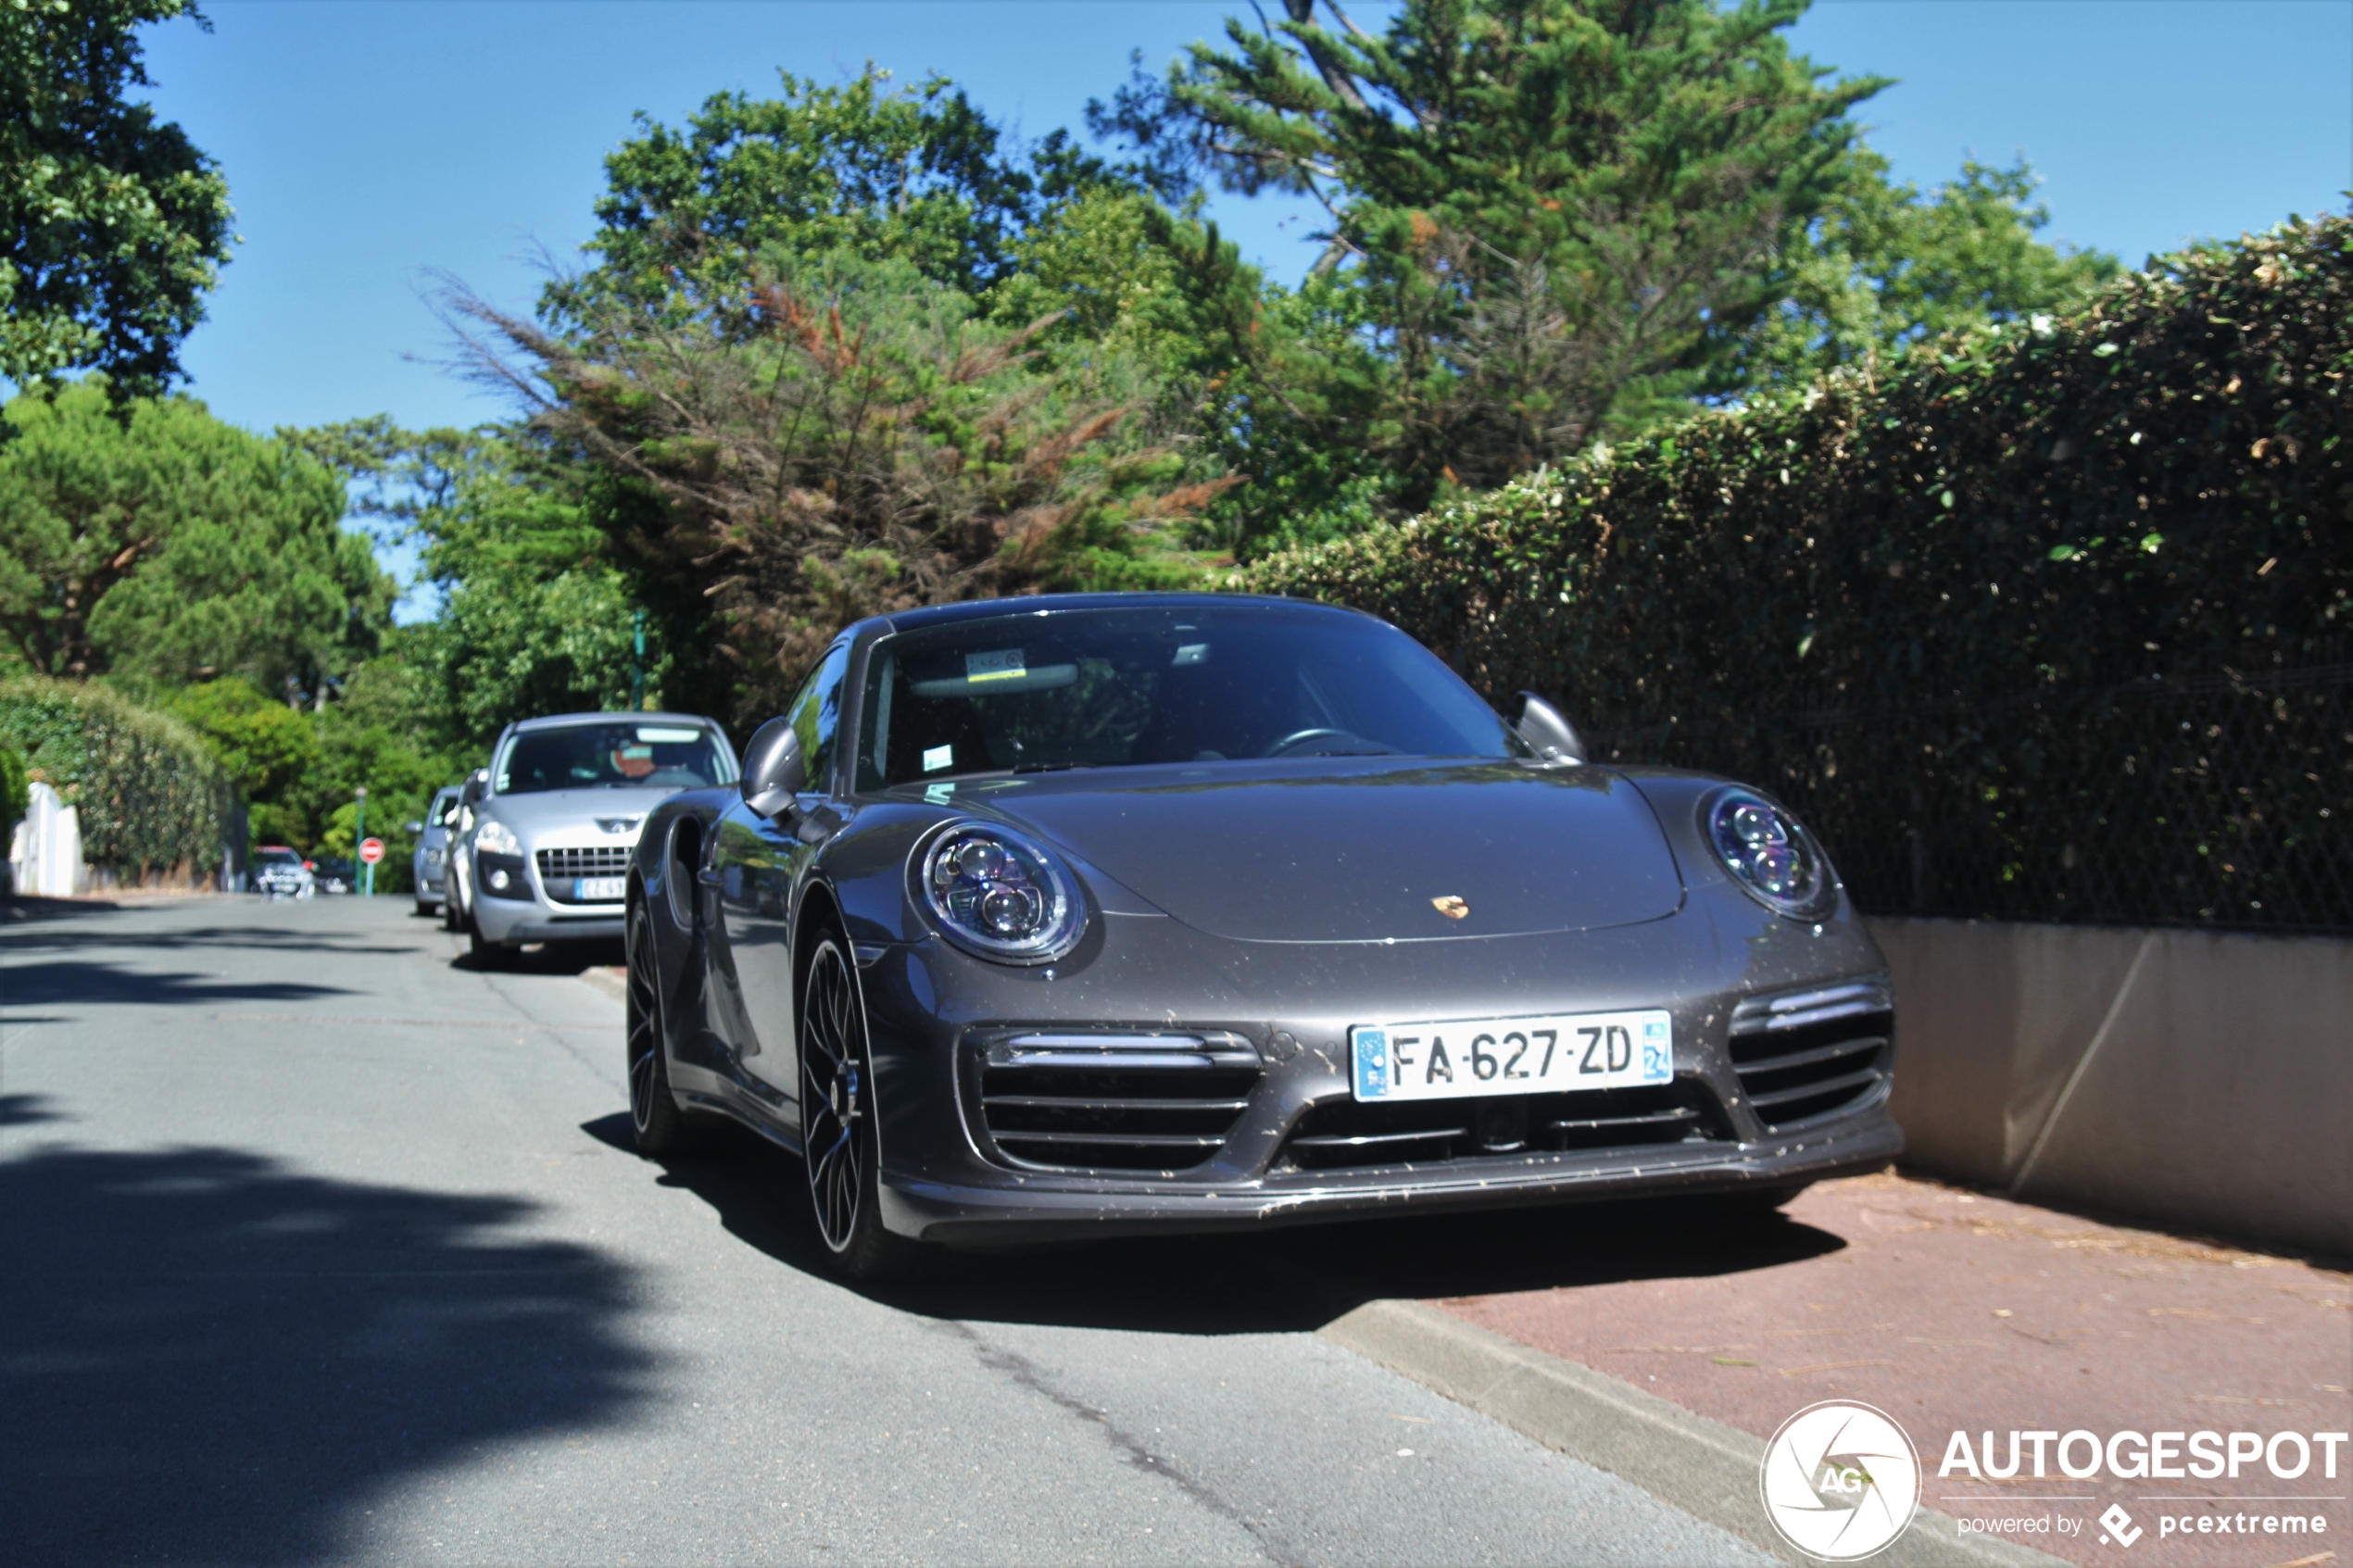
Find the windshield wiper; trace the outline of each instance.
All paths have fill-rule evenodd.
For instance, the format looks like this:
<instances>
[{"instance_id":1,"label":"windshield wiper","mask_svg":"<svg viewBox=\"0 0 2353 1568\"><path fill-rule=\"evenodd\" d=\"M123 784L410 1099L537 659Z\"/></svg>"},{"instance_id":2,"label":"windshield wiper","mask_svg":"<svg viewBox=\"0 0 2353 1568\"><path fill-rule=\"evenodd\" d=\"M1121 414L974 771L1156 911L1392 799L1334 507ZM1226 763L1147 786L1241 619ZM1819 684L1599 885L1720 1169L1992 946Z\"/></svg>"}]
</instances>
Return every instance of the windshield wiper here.
<instances>
[{"instance_id":1,"label":"windshield wiper","mask_svg":"<svg viewBox=\"0 0 2353 1568\"><path fill-rule=\"evenodd\" d=\"M1060 760L1017 764L1012 771L1016 775L1098 768L1108 765L1097 762L1075 760Z\"/></svg>"}]
</instances>

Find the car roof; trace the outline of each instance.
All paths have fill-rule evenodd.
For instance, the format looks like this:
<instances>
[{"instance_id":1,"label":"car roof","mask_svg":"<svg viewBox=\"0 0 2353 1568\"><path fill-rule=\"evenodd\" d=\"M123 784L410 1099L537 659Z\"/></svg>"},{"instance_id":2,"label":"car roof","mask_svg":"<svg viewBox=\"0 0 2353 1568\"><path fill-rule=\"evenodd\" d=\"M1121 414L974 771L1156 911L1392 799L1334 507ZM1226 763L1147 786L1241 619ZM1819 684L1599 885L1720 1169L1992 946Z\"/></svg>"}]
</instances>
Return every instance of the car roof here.
<instances>
[{"instance_id":1,"label":"car roof","mask_svg":"<svg viewBox=\"0 0 2353 1568\"><path fill-rule=\"evenodd\" d=\"M1361 615L1362 611L1280 596L1155 592L1038 595L970 600L919 608L871 619L853 630L861 633L870 630L908 631L925 627L996 617L1099 609L1181 609L1202 607L1277 608L1305 612Z\"/></svg>"},{"instance_id":2,"label":"car roof","mask_svg":"<svg viewBox=\"0 0 2353 1568\"><path fill-rule=\"evenodd\" d=\"M515 721L509 733L517 734L591 722L628 722L675 725L696 725L724 735L724 730L716 721L702 715L671 712L589 711L544 716Z\"/></svg>"}]
</instances>

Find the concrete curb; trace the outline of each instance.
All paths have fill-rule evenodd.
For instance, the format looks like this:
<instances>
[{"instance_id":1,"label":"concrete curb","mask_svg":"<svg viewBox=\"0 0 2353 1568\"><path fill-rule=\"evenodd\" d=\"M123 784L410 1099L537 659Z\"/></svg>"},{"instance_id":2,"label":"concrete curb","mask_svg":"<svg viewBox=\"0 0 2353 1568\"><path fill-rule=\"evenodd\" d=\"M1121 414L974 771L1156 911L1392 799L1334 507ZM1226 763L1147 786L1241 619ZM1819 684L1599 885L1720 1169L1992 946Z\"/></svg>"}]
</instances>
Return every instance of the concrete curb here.
<instances>
[{"instance_id":1,"label":"concrete curb","mask_svg":"<svg viewBox=\"0 0 2353 1568\"><path fill-rule=\"evenodd\" d=\"M1810 1564L1774 1531L1762 1511L1757 1486L1766 1442L1582 1365L1550 1356L1419 1302L1378 1299L1351 1311L1318 1331L1321 1336L1575 1459L1616 1474L1670 1504L1793 1563ZM1888 1568L2071 1568L2061 1560L1998 1537L1960 1535L1952 1517L1923 1508L1910 1530L1869 1562Z\"/></svg>"}]
</instances>

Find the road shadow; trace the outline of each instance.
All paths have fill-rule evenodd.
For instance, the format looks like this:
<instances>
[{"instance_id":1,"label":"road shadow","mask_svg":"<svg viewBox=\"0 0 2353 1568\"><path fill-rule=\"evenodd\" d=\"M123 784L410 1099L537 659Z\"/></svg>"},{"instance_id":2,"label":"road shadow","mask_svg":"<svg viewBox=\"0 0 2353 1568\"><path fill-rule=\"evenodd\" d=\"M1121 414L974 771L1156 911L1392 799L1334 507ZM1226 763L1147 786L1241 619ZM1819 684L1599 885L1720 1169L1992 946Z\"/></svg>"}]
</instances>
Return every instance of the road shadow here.
<instances>
[{"instance_id":1,"label":"road shadow","mask_svg":"<svg viewBox=\"0 0 2353 1568\"><path fill-rule=\"evenodd\" d=\"M286 1001L353 994L348 988L296 982L224 982L210 974L145 969L97 960L73 959L16 964L0 971L0 1003L11 1007L87 1004L182 1005L228 1001Z\"/></svg>"},{"instance_id":2,"label":"road shadow","mask_svg":"<svg viewBox=\"0 0 2353 1568\"><path fill-rule=\"evenodd\" d=\"M119 910L122 906L109 900L73 899L28 895L0 895L0 926L56 922L87 915Z\"/></svg>"},{"instance_id":3,"label":"road shadow","mask_svg":"<svg viewBox=\"0 0 2353 1568\"><path fill-rule=\"evenodd\" d=\"M1741 1215L1691 1200L1558 1204L1492 1211L1284 1224L1249 1233L1119 1238L1014 1251L946 1254L930 1276L905 1286L854 1289L903 1310L945 1319L1199 1334L1311 1331L1370 1299L1440 1299L1660 1278L1728 1278L1843 1249L1843 1238L1778 1212ZM655 1162L661 1185L688 1189L711 1207L729 1235L789 1268L836 1278L810 1217L798 1160L733 1124L715 1124L698 1136L695 1152ZM629 1118L619 1113L584 1124L583 1131L612 1147L631 1149Z\"/></svg>"},{"instance_id":4,"label":"road shadow","mask_svg":"<svg viewBox=\"0 0 2353 1568\"><path fill-rule=\"evenodd\" d=\"M28 1125L69 1120L63 1112L51 1109L51 1097L35 1094L0 1094L0 1127Z\"/></svg>"},{"instance_id":5,"label":"road shadow","mask_svg":"<svg viewBox=\"0 0 2353 1568\"><path fill-rule=\"evenodd\" d=\"M134 947L142 950L178 951L217 949L261 950L275 953L330 952L355 955L402 955L416 951L413 944L384 944L338 937L332 932L289 929L269 925L220 923L181 929L142 927L129 932L119 926L61 928L49 925L12 930L0 926L0 955L15 952L44 952Z\"/></svg>"},{"instance_id":6,"label":"road shadow","mask_svg":"<svg viewBox=\"0 0 2353 1568\"><path fill-rule=\"evenodd\" d=\"M532 1210L522 1200L346 1183L301 1174L239 1149L121 1152L50 1148L0 1162L0 1203L9 1239L0 1276L0 1505L12 1564L190 1561L271 1564L354 1554L362 1507L409 1478L524 1434L616 1424L630 1415L652 1365L623 1331L636 1286L631 1272L596 1249L499 1234Z\"/></svg>"}]
</instances>

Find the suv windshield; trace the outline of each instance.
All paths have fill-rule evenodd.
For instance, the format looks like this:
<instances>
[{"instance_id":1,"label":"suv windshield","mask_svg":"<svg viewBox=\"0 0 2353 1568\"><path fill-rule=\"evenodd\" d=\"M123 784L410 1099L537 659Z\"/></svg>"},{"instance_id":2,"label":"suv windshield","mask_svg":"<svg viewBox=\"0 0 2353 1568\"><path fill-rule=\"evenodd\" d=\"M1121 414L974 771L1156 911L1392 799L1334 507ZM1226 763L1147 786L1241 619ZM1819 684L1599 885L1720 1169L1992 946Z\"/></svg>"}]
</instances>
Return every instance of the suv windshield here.
<instances>
[{"instance_id":1,"label":"suv windshield","mask_svg":"<svg viewBox=\"0 0 2353 1568\"><path fill-rule=\"evenodd\" d=\"M1206 604L1013 615L900 634L878 643L869 661L857 771L862 790L979 772L1315 755L1511 756L1525 752L1495 712L1436 658L1395 628L1352 613L1304 607Z\"/></svg>"},{"instance_id":2,"label":"suv windshield","mask_svg":"<svg viewBox=\"0 0 2353 1568\"><path fill-rule=\"evenodd\" d=\"M502 756L493 787L498 795L596 787L687 789L724 783L732 776L711 733L698 726L617 722L580 723L526 732L516 736Z\"/></svg>"}]
</instances>

